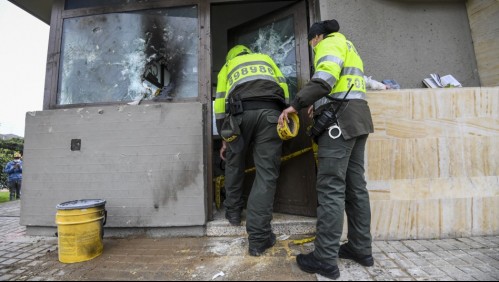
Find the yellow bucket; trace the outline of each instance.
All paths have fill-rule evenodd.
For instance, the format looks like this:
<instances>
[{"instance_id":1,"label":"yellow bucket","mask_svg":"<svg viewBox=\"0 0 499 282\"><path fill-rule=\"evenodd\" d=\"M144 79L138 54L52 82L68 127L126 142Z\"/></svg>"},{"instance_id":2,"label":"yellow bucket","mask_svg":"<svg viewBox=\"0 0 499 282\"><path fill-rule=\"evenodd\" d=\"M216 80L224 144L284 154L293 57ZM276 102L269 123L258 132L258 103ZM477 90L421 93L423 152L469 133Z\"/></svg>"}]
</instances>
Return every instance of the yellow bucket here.
<instances>
[{"instance_id":1,"label":"yellow bucket","mask_svg":"<svg viewBox=\"0 0 499 282\"><path fill-rule=\"evenodd\" d=\"M56 223L58 226L58 249L59 261L63 263L75 263L90 260L102 254L103 250L103 226L105 225L107 217L107 212L104 207L106 202L105 200L90 199L86 200L78 200L66 202L57 205Z\"/></svg>"}]
</instances>

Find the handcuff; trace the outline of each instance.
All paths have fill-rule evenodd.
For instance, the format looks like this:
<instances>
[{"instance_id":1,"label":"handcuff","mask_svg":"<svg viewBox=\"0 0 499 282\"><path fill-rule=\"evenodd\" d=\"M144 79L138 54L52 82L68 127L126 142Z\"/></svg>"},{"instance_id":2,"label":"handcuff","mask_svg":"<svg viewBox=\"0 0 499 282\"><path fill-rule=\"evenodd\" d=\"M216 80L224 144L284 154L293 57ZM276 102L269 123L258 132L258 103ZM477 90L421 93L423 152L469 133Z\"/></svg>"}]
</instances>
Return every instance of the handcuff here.
<instances>
[{"instance_id":1,"label":"handcuff","mask_svg":"<svg viewBox=\"0 0 499 282\"><path fill-rule=\"evenodd\" d=\"M336 124L332 125L334 126L329 127L329 131L328 132L329 136L333 139L336 139L340 137L342 133L341 128ZM338 130L338 134L337 135L333 135L333 132L335 129Z\"/></svg>"},{"instance_id":2,"label":"handcuff","mask_svg":"<svg viewBox=\"0 0 499 282\"><path fill-rule=\"evenodd\" d=\"M337 113L333 108L333 113L336 118L336 122L330 127L328 132L329 136L333 139L336 139L340 137L342 133L341 129L338 125L337 122L338 118ZM342 104L346 99L354 85L353 83L349 88L347 92L341 101L337 109L339 110L340 109ZM334 136L333 135L332 133L334 129L338 130L338 134ZM334 100L328 96L325 97L329 98L327 99Z\"/></svg>"}]
</instances>

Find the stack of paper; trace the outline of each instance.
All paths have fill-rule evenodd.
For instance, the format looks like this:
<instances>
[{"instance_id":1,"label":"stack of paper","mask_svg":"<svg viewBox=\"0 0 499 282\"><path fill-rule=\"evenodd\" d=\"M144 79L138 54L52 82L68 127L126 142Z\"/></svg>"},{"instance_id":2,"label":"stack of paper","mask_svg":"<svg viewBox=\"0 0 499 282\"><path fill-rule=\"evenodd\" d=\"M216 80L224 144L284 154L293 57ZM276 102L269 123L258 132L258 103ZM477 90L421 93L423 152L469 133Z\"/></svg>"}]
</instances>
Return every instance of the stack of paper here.
<instances>
[{"instance_id":1,"label":"stack of paper","mask_svg":"<svg viewBox=\"0 0 499 282\"><path fill-rule=\"evenodd\" d=\"M449 74L450 75L448 75L441 77L441 82L444 87L462 87L462 86L453 76Z\"/></svg>"},{"instance_id":2,"label":"stack of paper","mask_svg":"<svg viewBox=\"0 0 499 282\"><path fill-rule=\"evenodd\" d=\"M441 77L438 74L434 73L430 74L430 78L424 78L423 83L429 88L441 88L458 87L462 87L462 86L453 76L449 74L445 76Z\"/></svg>"}]
</instances>

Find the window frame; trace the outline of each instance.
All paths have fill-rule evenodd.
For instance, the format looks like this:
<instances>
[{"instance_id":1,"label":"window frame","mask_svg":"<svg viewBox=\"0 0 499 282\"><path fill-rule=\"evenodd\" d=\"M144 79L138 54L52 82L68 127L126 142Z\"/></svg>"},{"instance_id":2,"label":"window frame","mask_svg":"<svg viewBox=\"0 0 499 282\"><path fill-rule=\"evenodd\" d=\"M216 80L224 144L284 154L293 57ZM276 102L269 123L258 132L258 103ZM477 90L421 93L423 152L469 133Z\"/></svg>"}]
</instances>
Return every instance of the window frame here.
<instances>
[{"instance_id":1,"label":"window frame","mask_svg":"<svg viewBox=\"0 0 499 282\"><path fill-rule=\"evenodd\" d=\"M201 36L203 29L204 31L206 17L203 17L203 9L205 5L202 0L152 0L151 2L104 6L64 10L65 0L55 0L53 6L48 53L43 110L74 108L125 105L132 101L99 102L93 103L63 104L58 104L57 102L59 87L59 74L61 65L62 37L64 20L73 18L106 14L147 10L156 9L163 9L187 6L196 6L198 15L198 33L199 37L198 46L198 93L197 97L182 98L176 98L171 101L164 99L154 101L144 100L140 104L169 103L175 103L198 102L205 103L211 95L211 91L205 87L205 84L211 85L210 79L207 75L210 67L206 67L206 51L204 52L207 40L206 36Z\"/></svg>"},{"instance_id":2,"label":"window frame","mask_svg":"<svg viewBox=\"0 0 499 282\"><path fill-rule=\"evenodd\" d=\"M211 49L211 27L210 22L211 4L228 3L259 2L266 2L263 0L151 0L146 3L118 4L86 8L71 9L65 10L65 0L53 0L50 27L48 51L43 104L43 110L67 108L96 107L110 105L125 105L125 102L108 102L61 105L57 105L57 95L59 83L59 74L63 23L65 19L84 16L152 9L169 8L183 6L196 5L198 9L199 52L198 55L198 98L179 98L173 101L160 101L165 103L194 102L199 102L206 105L208 112L211 112L212 104ZM308 2L310 23L319 18L319 6L317 0L305 0ZM151 103L159 103L155 101L143 101L144 104ZM273 0L276 1L286 1L290 2L294 0Z\"/></svg>"}]
</instances>

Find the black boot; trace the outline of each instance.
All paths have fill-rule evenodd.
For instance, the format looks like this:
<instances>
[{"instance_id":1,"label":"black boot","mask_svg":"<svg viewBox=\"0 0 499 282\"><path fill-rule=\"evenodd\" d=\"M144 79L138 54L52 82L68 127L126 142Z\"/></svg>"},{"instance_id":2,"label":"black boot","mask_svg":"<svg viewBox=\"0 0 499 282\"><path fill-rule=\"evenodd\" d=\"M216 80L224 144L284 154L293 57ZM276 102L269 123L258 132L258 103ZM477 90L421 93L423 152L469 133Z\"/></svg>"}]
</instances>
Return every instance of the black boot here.
<instances>
[{"instance_id":1,"label":"black boot","mask_svg":"<svg viewBox=\"0 0 499 282\"><path fill-rule=\"evenodd\" d=\"M315 258L313 252L306 255L302 254L298 255L296 259L298 265L301 270L308 273L316 273L321 275L330 279L336 280L340 277L340 273L339 269L337 265L331 265L323 262L316 258Z\"/></svg>"},{"instance_id":2,"label":"black boot","mask_svg":"<svg viewBox=\"0 0 499 282\"><path fill-rule=\"evenodd\" d=\"M260 256L268 249L274 246L276 242L276 235L273 233L271 233L270 236L266 242L263 246L257 248L253 247L250 244L249 250L249 254L252 256Z\"/></svg>"},{"instance_id":3,"label":"black boot","mask_svg":"<svg viewBox=\"0 0 499 282\"><path fill-rule=\"evenodd\" d=\"M367 267L375 265L374 264L374 260L372 256L373 255L360 255L353 252L348 245L349 244L344 244L340 246L338 254L339 258L344 259L349 259L353 260L362 265Z\"/></svg>"},{"instance_id":4,"label":"black boot","mask_svg":"<svg viewBox=\"0 0 499 282\"><path fill-rule=\"evenodd\" d=\"M229 223L233 226L240 226L241 224L241 211L237 212L227 212L226 210L225 214L225 218L228 219Z\"/></svg>"}]
</instances>

